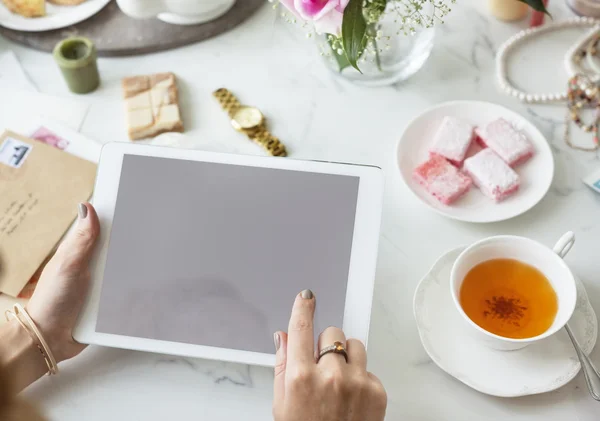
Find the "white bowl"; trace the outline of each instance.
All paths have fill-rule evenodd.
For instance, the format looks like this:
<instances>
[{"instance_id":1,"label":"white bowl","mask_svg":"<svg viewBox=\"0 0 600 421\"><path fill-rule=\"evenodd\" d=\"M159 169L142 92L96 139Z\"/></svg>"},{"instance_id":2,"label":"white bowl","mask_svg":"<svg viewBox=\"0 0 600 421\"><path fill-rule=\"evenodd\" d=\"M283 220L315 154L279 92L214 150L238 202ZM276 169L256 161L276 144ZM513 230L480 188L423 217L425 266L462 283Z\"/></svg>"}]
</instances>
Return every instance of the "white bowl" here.
<instances>
[{"instance_id":1,"label":"white bowl","mask_svg":"<svg viewBox=\"0 0 600 421\"><path fill-rule=\"evenodd\" d=\"M472 245L462 252L454 264L451 272L450 287L453 300L463 320L472 327L471 331L490 347L499 350L516 350L548 337L554 334L565 326L573 314L577 300L577 290L574 276L562 258L567 254L574 242L574 234L570 232L562 237L556 245L553 250L538 242L527 238L515 236L495 236L480 241ZM461 286L465 277L472 268L485 261L498 258L514 259L530 265L539 270L548 280L556 293L558 300L558 311L554 321L550 328L542 334L534 337L522 339L513 339L497 335L487 331L472 321L462 308L459 298Z\"/></svg>"}]
</instances>

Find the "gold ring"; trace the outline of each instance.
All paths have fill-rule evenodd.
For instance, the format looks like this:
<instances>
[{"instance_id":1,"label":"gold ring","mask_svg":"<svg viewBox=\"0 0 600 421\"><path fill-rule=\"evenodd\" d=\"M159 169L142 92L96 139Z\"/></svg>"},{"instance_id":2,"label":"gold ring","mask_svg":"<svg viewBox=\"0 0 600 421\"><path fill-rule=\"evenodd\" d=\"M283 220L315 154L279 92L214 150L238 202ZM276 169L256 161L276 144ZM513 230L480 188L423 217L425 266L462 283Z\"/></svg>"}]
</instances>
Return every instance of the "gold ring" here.
<instances>
[{"instance_id":1,"label":"gold ring","mask_svg":"<svg viewBox=\"0 0 600 421\"><path fill-rule=\"evenodd\" d=\"M338 341L337 341L332 345L328 346L320 350L317 361L317 364L323 356L330 353L334 353L342 355L345 359L347 363L348 361L348 355L345 347L343 343Z\"/></svg>"}]
</instances>

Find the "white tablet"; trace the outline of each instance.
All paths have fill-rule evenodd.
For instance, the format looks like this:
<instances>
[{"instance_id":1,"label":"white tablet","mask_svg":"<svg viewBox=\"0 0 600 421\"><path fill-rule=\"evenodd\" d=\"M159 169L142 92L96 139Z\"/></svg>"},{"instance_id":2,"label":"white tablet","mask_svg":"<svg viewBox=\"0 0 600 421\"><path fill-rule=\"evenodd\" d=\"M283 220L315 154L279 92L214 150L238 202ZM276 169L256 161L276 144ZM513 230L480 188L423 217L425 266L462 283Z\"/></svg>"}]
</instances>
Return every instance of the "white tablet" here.
<instances>
[{"instance_id":1,"label":"white tablet","mask_svg":"<svg viewBox=\"0 0 600 421\"><path fill-rule=\"evenodd\" d=\"M331 325L343 327L347 335L367 342L368 337L382 205L383 181L381 170L377 167L277 158L245 156L112 142L103 148L98 171L93 202L100 218L101 239L93 261L91 290L74 334L75 339L83 343L268 366L274 365L273 333L278 330L286 331L293 301L298 292L308 288L314 291L317 299L315 326L318 331Z\"/></svg>"}]
</instances>

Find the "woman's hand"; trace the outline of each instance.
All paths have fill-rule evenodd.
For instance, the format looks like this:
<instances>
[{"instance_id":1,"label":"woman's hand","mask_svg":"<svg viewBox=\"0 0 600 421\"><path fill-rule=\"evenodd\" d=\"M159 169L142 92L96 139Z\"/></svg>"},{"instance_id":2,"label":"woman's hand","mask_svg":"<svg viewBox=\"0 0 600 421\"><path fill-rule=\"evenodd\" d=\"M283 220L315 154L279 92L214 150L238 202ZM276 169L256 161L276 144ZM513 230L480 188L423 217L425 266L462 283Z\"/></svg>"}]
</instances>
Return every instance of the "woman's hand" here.
<instances>
[{"instance_id":1,"label":"woman's hand","mask_svg":"<svg viewBox=\"0 0 600 421\"><path fill-rule=\"evenodd\" d=\"M74 229L70 231L42 272L34 293L27 306L27 310L46 340L57 361L61 361L74 357L86 347L74 341L72 332L88 290L90 274L89 264L99 233L99 223L97 215L92 205L86 203L79 205L77 222Z\"/></svg>"},{"instance_id":2,"label":"woman's hand","mask_svg":"<svg viewBox=\"0 0 600 421\"><path fill-rule=\"evenodd\" d=\"M385 390L379 379L367 371L367 359L365 347L360 341L353 339L346 340L343 330L333 327L327 329L319 336L318 351L339 341L346 346L348 361L340 354L330 353L323 356L318 362L315 353L313 324L315 305L315 299L311 291L307 290L297 296L293 308L287 336L283 331L275 333L276 359L273 413L276 421L383 421L386 412L387 398Z\"/></svg>"},{"instance_id":3,"label":"woman's hand","mask_svg":"<svg viewBox=\"0 0 600 421\"><path fill-rule=\"evenodd\" d=\"M99 233L99 222L94 208L88 204L81 204L78 209L79 215L75 227L67 235L55 254L43 270L35 291L27 307L27 311L45 339L57 362L68 359L80 353L86 347L75 342L72 336L73 329L87 293L89 278L89 261ZM49 370L36 345L28 333L16 320L0 325L0 368L12 382L12 393L17 393L44 375Z\"/></svg>"}]
</instances>

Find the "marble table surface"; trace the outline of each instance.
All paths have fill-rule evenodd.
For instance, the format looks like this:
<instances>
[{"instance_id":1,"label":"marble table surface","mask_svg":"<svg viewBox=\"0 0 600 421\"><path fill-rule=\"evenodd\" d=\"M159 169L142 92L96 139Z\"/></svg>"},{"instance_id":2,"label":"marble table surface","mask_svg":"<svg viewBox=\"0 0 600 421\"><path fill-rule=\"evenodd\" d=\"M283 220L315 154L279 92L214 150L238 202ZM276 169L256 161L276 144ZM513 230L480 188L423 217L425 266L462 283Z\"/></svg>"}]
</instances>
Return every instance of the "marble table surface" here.
<instances>
[{"instance_id":1,"label":"marble table surface","mask_svg":"<svg viewBox=\"0 0 600 421\"><path fill-rule=\"evenodd\" d=\"M600 196L584 186L580 178L600 165L599 154L573 151L563 141L564 108L557 106L526 106L498 92L494 82L494 55L501 42L527 23L507 24L491 19L482 0L459 0L444 26L439 26L435 50L425 68L408 82L381 89L360 88L337 80L323 65L314 44L297 28L277 18L269 6L234 31L203 43L163 53L132 58L103 59L99 62L103 83L96 93L81 98L92 105L80 131L98 142L126 140L119 79L130 74L174 71L180 78L184 116L188 131L188 146L201 148L212 142L233 152L256 153L255 146L233 131L209 93L223 85L233 90L246 102L259 106L270 118L272 131L286 142L294 158L359 162L377 165L385 170L386 186L369 350L370 369L381 378L389 393L388 420L463 421L467 420L590 421L600 418L600 404L589 398L582 375L556 392L513 400L490 397L472 390L445 374L429 359L421 345L413 317L412 298L417 283L440 254L449 249L493 234L521 234L551 244L566 230L576 231L577 243L567 260L586 285L593 305L600 310L600 221ZM432 105L455 99L485 100L503 104L533 121L549 139L556 162L556 175L550 192L538 206L514 220L488 225L475 225L451 221L429 210L410 193L396 170L395 145L404 127L413 117ZM271 418L272 374L269 369L93 347L80 357L65 364L59 378L45 378L24 393L39 403L52 419L93 421L143 419L265 420ZM511 62L512 80L532 91L556 91L564 88L566 75L562 67L562 55L582 31L569 31L545 36L522 48ZM15 46L0 38L0 49L13 49L33 82L42 92L64 96L69 95L50 55ZM550 6L556 20L571 15L562 0L554 0ZM591 358L600 366L600 350L594 351Z\"/></svg>"}]
</instances>

